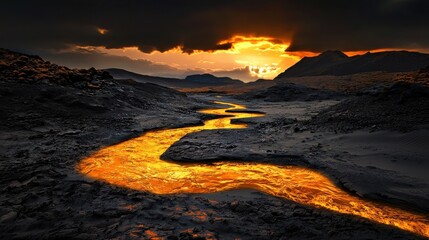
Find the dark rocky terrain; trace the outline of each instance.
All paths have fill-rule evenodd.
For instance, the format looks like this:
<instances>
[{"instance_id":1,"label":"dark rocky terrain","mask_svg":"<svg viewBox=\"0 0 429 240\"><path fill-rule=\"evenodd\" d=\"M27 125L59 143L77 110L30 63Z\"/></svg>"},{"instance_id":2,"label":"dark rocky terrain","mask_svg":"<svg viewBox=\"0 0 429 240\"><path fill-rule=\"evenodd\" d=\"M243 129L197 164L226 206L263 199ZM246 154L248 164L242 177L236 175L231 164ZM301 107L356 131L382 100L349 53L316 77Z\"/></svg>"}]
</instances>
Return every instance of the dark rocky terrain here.
<instances>
[{"instance_id":1,"label":"dark rocky terrain","mask_svg":"<svg viewBox=\"0 0 429 240\"><path fill-rule=\"evenodd\" d=\"M275 198L252 190L242 190L223 193L194 195L157 195L125 189L89 179L76 172L75 167L79 160L96 150L138 135L149 129L168 128L200 123L206 116L196 113L196 109L212 106L203 95L198 100L171 89L152 84L146 84L128 80L114 80L108 73L94 69L86 70L69 69L46 62L37 57L1 50L0 97L0 211L0 239L233 239L238 237L242 239L420 239L418 236L359 218L304 206L284 199ZM335 171L340 183L356 190L356 178L369 169L365 168L343 170L350 166L334 157L337 152L327 154L329 146L318 142L322 138L315 134L311 136L305 135L305 129L299 123L336 102L317 102L309 104L304 102L296 106L254 105L269 114L267 118L248 120L252 127L244 130L205 131L188 136L171 148L171 152L185 156L201 153L200 159L211 154L222 156L222 151L232 149L219 147L226 144L235 144L234 151L230 156L240 155L243 161L245 156L277 155L281 157L297 155L290 163L319 167L315 162L324 161L324 167ZM195 151L175 151L180 144L190 146L193 141L196 145ZM371 169L371 176L376 177L385 171ZM387 181L380 181L380 187L389 190ZM394 175L385 175L385 179L394 178Z\"/></svg>"},{"instance_id":2,"label":"dark rocky terrain","mask_svg":"<svg viewBox=\"0 0 429 240\"><path fill-rule=\"evenodd\" d=\"M0 76L2 81L12 81L22 83L51 83L66 86L70 86L82 89L95 89L101 87L113 78L108 72L92 68L90 69L70 69L66 67L53 64L44 60L38 56L34 56L30 55L13 52L5 49L0 48Z\"/></svg>"},{"instance_id":3,"label":"dark rocky terrain","mask_svg":"<svg viewBox=\"0 0 429 240\"><path fill-rule=\"evenodd\" d=\"M267 80L260 80L253 82L228 85L202 87L180 88L180 91L191 93L213 93L238 96L238 98L250 100L258 98L261 99L271 99L276 101L291 100L304 100L308 99L308 93L315 95L310 98L322 100L323 99L329 99L331 95L335 99L337 95L342 95L346 94L353 95L358 94L366 89L376 85L388 85L397 82L415 83L429 87L429 73L428 66L415 71L403 72L383 72L379 71L373 72L366 72L337 76L332 75L310 76L297 77L277 78L273 81ZM298 88L307 87L302 97L296 93L300 92ZM297 85L295 93L291 92L293 84ZM286 97L291 94L295 97ZM311 88L312 92L308 92ZM270 96L271 93L275 96Z\"/></svg>"},{"instance_id":4,"label":"dark rocky terrain","mask_svg":"<svg viewBox=\"0 0 429 240\"><path fill-rule=\"evenodd\" d=\"M323 90L312 88L297 84L291 83L279 83L275 85L262 90L257 90L234 96L238 99L247 100L261 100L270 102L291 101L316 101L334 99L340 99L344 95L340 93L327 90Z\"/></svg>"},{"instance_id":5,"label":"dark rocky terrain","mask_svg":"<svg viewBox=\"0 0 429 240\"><path fill-rule=\"evenodd\" d=\"M346 100L323 111L313 118L308 123L311 128L326 128L332 131L348 131L367 128L374 130L379 130L383 129L400 131L404 132L424 128L429 128L429 88L419 84L414 84L403 82L396 82L396 83L376 85L361 91L358 95Z\"/></svg>"},{"instance_id":6,"label":"dark rocky terrain","mask_svg":"<svg viewBox=\"0 0 429 240\"><path fill-rule=\"evenodd\" d=\"M249 92L255 92L260 91L277 84L278 83L274 81L260 79L254 82L242 83L228 85L216 86L201 87L195 88L181 88L180 90L181 92L194 93L198 94L201 93L208 93L210 94L215 93L225 95L238 95Z\"/></svg>"},{"instance_id":7,"label":"dark rocky terrain","mask_svg":"<svg viewBox=\"0 0 429 240\"><path fill-rule=\"evenodd\" d=\"M386 99L376 100L370 95L357 96L341 101L322 101L306 102L298 101L270 102L254 100L240 103L251 105L253 109L268 113L262 118L235 120L251 124L249 129L235 130L232 135L231 130L206 131L189 134L171 146L163 155L165 159L197 162L230 160L237 161L250 161L303 166L318 170L330 176L332 180L349 191L366 198L392 203L404 208L416 209L425 213L429 211L426 203L429 199L429 179L425 171L429 165L427 158L429 152L427 148L429 133L428 121L425 117L429 113L424 97L416 95L420 92L426 92L426 88L410 84L395 84L382 90L379 96ZM391 98L385 91L395 91ZM395 111L395 104L404 104ZM368 103L359 106L355 103ZM404 96L401 103L400 95Z\"/></svg>"},{"instance_id":8,"label":"dark rocky terrain","mask_svg":"<svg viewBox=\"0 0 429 240\"><path fill-rule=\"evenodd\" d=\"M402 72L415 71L425 66L429 65L429 54L425 54L416 52L400 51L391 51L371 53L349 57L340 51L326 51L315 57L305 57L293 66L277 76L275 79L279 79L291 77L313 76L330 75L340 76L366 72L375 72L379 71L388 72Z\"/></svg>"},{"instance_id":9,"label":"dark rocky terrain","mask_svg":"<svg viewBox=\"0 0 429 240\"><path fill-rule=\"evenodd\" d=\"M254 97L252 92L243 94L237 97L248 101L242 103L250 106L254 109L268 113L265 117L257 119L236 120L251 123L251 128L237 131L232 135L226 130L211 132L202 132L190 134L175 144L164 154L164 158L180 161L216 161L224 159L239 161L263 161L304 166L319 170L331 176L334 181L350 191L366 197L428 212L427 203L429 199L429 179L423 169L429 167L427 144L429 144L429 102L428 87L417 82L425 82L425 70L421 69L417 77L410 78L408 82L393 82L373 85L351 95L346 96L340 101L323 101L325 91L313 89L312 91L321 93L319 101L306 102L307 96L305 92L297 97L289 93L279 101L271 102L266 100L271 93L276 98L277 86L267 88L275 91L265 91L261 98ZM284 93L280 91L280 97Z\"/></svg>"}]
</instances>

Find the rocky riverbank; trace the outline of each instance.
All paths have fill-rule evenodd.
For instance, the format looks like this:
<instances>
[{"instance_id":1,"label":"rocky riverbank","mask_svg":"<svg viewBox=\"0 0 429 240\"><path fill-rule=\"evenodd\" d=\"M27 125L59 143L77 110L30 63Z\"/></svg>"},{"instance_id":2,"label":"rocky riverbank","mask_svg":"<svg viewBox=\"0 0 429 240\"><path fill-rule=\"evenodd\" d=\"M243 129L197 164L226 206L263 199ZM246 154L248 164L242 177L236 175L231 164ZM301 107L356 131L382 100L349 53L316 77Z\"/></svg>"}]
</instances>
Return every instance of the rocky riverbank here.
<instances>
[{"instance_id":1,"label":"rocky riverbank","mask_svg":"<svg viewBox=\"0 0 429 240\"><path fill-rule=\"evenodd\" d=\"M213 107L206 97L195 99L177 91L151 84L114 80L108 74L94 69L86 70L74 70L50 64L37 57L7 52L2 55L0 83L0 190L0 239L219 239L334 239L357 238L382 239L420 239L416 235L354 217L300 205L285 199L275 198L253 190L240 190L213 194L187 195L183 194L167 195L158 195L121 188L87 178L75 171L76 164L84 157L101 148L141 134L145 131L158 128L169 128L200 123L206 116L195 111L200 108ZM177 151L187 155L197 153L207 154L202 156L224 156L220 151L233 149L234 154L258 150L256 157L271 156L273 161L283 154L289 161L296 152L296 163L327 150L325 145L317 145L320 136L314 135L312 141L302 137L295 138L296 147L309 148L309 152L283 147L274 140L283 137L290 140L289 133L304 131L298 122L336 103L332 101L310 105L302 103L294 107L283 108L278 105L253 105L268 114L269 118L249 120L252 127L248 130L206 131L186 137L178 143L188 145L195 136L201 136L198 141L199 146L193 151ZM206 139L214 139L216 145L211 145Z\"/></svg>"}]
</instances>

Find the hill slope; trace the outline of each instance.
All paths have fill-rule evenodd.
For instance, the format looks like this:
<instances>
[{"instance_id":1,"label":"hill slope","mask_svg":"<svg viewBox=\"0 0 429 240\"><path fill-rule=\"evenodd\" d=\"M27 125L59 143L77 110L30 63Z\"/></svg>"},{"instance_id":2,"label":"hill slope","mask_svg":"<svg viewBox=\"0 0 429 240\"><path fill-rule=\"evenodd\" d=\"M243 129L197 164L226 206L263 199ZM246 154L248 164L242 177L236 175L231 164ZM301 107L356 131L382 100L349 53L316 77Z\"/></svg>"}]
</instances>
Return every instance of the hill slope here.
<instances>
[{"instance_id":1,"label":"hill slope","mask_svg":"<svg viewBox=\"0 0 429 240\"><path fill-rule=\"evenodd\" d=\"M121 69L112 68L106 69L114 78L119 79L132 79L138 82L148 83L152 83L168 87L177 88L192 88L199 87L216 86L227 85L231 84L242 83L241 81L232 79L228 77L217 77L210 74L199 74L187 76L185 79L169 78L151 76L139 74Z\"/></svg>"},{"instance_id":2,"label":"hill slope","mask_svg":"<svg viewBox=\"0 0 429 240\"><path fill-rule=\"evenodd\" d=\"M112 68L108 68L110 69L104 69L108 72L116 79L130 79L134 80L138 82L147 83L152 83L165 86L176 87L180 86L182 80L180 79L172 78L168 78L152 76L139 74L122 69Z\"/></svg>"},{"instance_id":3,"label":"hill slope","mask_svg":"<svg viewBox=\"0 0 429 240\"><path fill-rule=\"evenodd\" d=\"M340 51L326 51L315 57L305 57L300 61L282 73L278 75L275 79L291 77L313 76L328 75L340 76L359 73L380 71L389 72L402 72L415 71L425 66L429 65L429 54L425 54L416 52L400 51L390 51L374 53L367 53L363 55L358 55L349 57Z\"/></svg>"}]
</instances>

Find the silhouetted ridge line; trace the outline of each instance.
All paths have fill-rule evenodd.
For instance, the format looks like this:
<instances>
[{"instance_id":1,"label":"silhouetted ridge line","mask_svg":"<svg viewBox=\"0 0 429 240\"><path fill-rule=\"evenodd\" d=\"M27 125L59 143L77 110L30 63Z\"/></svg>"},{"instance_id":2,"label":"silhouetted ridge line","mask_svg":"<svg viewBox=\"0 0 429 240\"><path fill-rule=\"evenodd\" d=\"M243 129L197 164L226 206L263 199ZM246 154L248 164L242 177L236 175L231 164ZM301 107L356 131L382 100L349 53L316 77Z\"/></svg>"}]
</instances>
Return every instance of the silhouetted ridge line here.
<instances>
[{"instance_id":1,"label":"silhouetted ridge line","mask_svg":"<svg viewBox=\"0 0 429 240\"><path fill-rule=\"evenodd\" d=\"M278 75L275 79L290 77L315 76L326 75L333 75L337 76L368 72L382 71L387 72L402 72L415 71L428 65L429 65L429 54L415 52L401 51L390 51L374 53L366 53L366 54L349 57L340 51L326 51L315 57L305 57L300 61L282 73Z\"/></svg>"}]
</instances>

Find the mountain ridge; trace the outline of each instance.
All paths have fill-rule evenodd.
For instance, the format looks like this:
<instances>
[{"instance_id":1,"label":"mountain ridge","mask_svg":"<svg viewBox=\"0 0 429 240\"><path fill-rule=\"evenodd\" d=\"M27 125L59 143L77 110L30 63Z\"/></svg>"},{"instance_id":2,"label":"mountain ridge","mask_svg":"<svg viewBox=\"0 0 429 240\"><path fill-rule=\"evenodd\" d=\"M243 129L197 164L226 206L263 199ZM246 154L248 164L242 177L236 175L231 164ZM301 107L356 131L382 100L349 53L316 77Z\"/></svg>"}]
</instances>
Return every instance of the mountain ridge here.
<instances>
[{"instance_id":1,"label":"mountain ridge","mask_svg":"<svg viewBox=\"0 0 429 240\"><path fill-rule=\"evenodd\" d=\"M132 79L138 82L152 83L168 87L179 88L191 88L196 87L217 86L233 84L242 83L242 81L234 79L227 77L217 77L211 74L197 74L189 75L184 79L174 78L170 78L146 75L133 72L124 69L114 68L103 69L110 73L114 78L119 79Z\"/></svg>"},{"instance_id":2,"label":"mountain ridge","mask_svg":"<svg viewBox=\"0 0 429 240\"><path fill-rule=\"evenodd\" d=\"M317 76L330 75L339 76L367 72L383 71L386 72L402 72L415 71L429 65L429 54L407 51L388 51L373 53L368 52L364 54L349 57L341 51L335 50L332 50L323 52L317 56L313 57L305 57L297 63L273 79L278 79L290 77Z\"/></svg>"}]
</instances>

